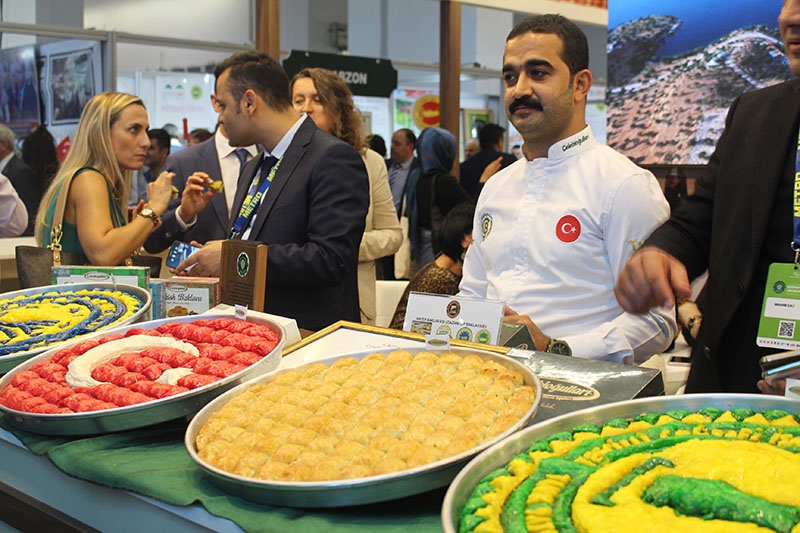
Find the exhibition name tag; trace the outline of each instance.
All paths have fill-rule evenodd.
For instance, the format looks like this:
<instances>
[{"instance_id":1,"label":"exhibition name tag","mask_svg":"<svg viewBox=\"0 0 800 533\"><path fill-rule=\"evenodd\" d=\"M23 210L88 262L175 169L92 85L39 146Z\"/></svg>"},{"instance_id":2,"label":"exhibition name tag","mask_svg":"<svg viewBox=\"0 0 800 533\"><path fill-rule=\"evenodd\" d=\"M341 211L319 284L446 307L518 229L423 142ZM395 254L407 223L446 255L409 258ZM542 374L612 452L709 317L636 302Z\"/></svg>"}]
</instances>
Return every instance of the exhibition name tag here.
<instances>
[{"instance_id":1,"label":"exhibition name tag","mask_svg":"<svg viewBox=\"0 0 800 533\"><path fill-rule=\"evenodd\" d=\"M470 298L458 298L454 296L411 292L409 296L403 330L428 335L444 335L457 340L486 344L497 344L502 321L504 305L502 301Z\"/></svg>"},{"instance_id":2,"label":"exhibition name tag","mask_svg":"<svg viewBox=\"0 0 800 533\"><path fill-rule=\"evenodd\" d=\"M787 349L793 349L800 348L800 328L796 328L800 320L800 271L795 264L787 263L773 263L769 267L760 321L757 336L757 345L764 347Z\"/></svg>"}]
</instances>

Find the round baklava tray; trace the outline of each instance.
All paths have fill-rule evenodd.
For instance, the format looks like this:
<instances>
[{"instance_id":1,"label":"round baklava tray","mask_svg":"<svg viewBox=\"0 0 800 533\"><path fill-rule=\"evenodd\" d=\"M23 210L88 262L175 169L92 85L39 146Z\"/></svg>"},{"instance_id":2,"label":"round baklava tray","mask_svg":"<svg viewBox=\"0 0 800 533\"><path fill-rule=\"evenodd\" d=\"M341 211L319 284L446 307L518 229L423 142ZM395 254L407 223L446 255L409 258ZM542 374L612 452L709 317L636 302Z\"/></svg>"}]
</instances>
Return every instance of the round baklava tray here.
<instances>
[{"instance_id":1,"label":"round baklava tray","mask_svg":"<svg viewBox=\"0 0 800 533\"><path fill-rule=\"evenodd\" d=\"M490 352L457 348L438 350L390 348L337 356L277 371L245 382L212 401L195 416L187 429L185 443L191 458L210 475L211 481L227 492L256 502L295 507L338 507L398 499L446 486L470 458L528 424L538 409L541 396L540 380L528 367L508 357Z\"/></svg>"},{"instance_id":2,"label":"round baklava tray","mask_svg":"<svg viewBox=\"0 0 800 533\"><path fill-rule=\"evenodd\" d=\"M786 397L745 394L695 394L630 400L588 408L546 420L519 431L475 456L458 474L449 487L442 506L442 529L447 533L470 531L502 531L506 526L515 531L523 519L531 530L552 531L547 522L558 522L558 528L592 531L652 531L659 528L664 531L729 531L772 530L755 527L766 515L781 516L780 506L768 501L770 492L788 487L796 489L795 439L800 402ZM730 505L730 493L737 493L740 505ZM723 481L736 478L739 490ZM742 511L736 519L728 511L738 509ZM661 492L651 500L649 490ZM775 420L774 426L765 416Z\"/></svg>"},{"instance_id":3,"label":"round baklava tray","mask_svg":"<svg viewBox=\"0 0 800 533\"><path fill-rule=\"evenodd\" d=\"M285 335L281 325L265 318L249 316L245 319L221 314L210 314L151 321L107 330L49 350L26 361L0 379L0 408L9 423L23 430L41 434L72 436L97 434L138 428L193 415L214 398L244 381L274 370L280 362Z\"/></svg>"},{"instance_id":4,"label":"round baklava tray","mask_svg":"<svg viewBox=\"0 0 800 533\"><path fill-rule=\"evenodd\" d=\"M150 291L132 285L102 282L92 283L68 284L31 288L0 294L0 375L33 357L53 347L102 330L131 324L143 320L151 305Z\"/></svg>"}]
</instances>

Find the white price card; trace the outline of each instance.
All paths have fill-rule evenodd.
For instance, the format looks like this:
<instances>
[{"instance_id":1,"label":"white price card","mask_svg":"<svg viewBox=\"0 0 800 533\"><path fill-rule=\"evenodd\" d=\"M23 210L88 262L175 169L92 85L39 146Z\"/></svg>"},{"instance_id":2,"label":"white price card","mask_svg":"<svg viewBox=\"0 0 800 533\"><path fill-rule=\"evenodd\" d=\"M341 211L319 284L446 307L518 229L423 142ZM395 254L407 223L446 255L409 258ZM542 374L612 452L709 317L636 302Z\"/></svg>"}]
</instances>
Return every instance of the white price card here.
<instances>
[{"instance_id":1,"label":"white price card","mask_svg":"<svg viewBox=\"0 0 800 533\"><path fill-rule=\"evenodd\" d=\"M444 295L410 292L403 329L407 331L429 335L443 335L457 340L487 344L497 344L503 316L504 305L502 301L459 297Z\"/></svg>"}]
</instances>

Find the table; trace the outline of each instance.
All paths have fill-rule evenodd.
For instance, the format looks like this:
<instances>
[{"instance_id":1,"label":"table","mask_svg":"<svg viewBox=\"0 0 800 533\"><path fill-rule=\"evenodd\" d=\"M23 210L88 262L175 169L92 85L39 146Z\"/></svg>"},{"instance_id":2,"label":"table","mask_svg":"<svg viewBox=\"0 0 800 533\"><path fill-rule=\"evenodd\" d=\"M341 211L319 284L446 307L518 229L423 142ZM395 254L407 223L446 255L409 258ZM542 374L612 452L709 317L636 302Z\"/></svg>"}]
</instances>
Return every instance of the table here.
<instances>
[{"instance_id":1,"label":"table","mask_svg":"<svg viewBox=\"0 0 800 533\"><path fill-rule=\"evenodd\" d=\"M216 517L197 503L188 505L201 498L204 503L218 505L220 498L202 475L196 478L186 469L175 468L175 473L161 473L162 478L168 475L187 490L170 491L177 498L164 498L173 503L183 499L187 506L172 505L124 490L109 488L68 476L57 468L57 455L37 455L27 449L15 435L0 427L0 520L12 520L20 508L29 510L26 514L39 521L34 529L89 529L123 531L240 531L239 526L228 520ZM361 531L397 533L413 530L417 533L441 531L439 514L446 489L442 488L400 500L340 509L294 509L258 505L223 495L225 508L249 514L245 518L258 520L255 529L339 532ZM180 428L178 422L167 430L171 435L164 447L143 446L141 441L153 442L142 434L157 431L149 427L134 436L109 435L101 447L89 443L99 439L74 439L60 449L72 447L72 452L60 453L63 467L65 454L70 470L82 471L81 463L113 465L114 478L128 480L125 462L136 464L135 456L147 456L146 476L156 478L166 458L179 457L170 466L183 462L191 462L176 434ZM349 323L339 323L284 350L284 362L307 362L340 350L376 349L392 346L423 346L422 336ZM159 461L151 460L156 453L162 454ZM181 485L182 478L195 480ZM142 486L149 480L139 481L137 486ZM542 354L550 358L561 358L550 354ZM142 491L151 495L157 491ZM466 344L455 341L456 346Z\"/></svg>"},{"instance_id":2,"label":"table","mask_svg":"<svg viewBox=\"0 0 800 533\"><path fill-rule=\"evenodd\" d=\"M30 452L12 433L0 428L0 511L4 521L19 529L49 531L71 528L78 530L95 529L101 531L163 531L186 532L202 530L225 532L242 531L233 522L212 515L199 505L180 507L129 492L107 488L66 475L45 456L38 456ZM14 524L15 515L25 515L27 524ZM7 512L9 506L15 511L12 515Z\"/></svg>"}]
</instances>

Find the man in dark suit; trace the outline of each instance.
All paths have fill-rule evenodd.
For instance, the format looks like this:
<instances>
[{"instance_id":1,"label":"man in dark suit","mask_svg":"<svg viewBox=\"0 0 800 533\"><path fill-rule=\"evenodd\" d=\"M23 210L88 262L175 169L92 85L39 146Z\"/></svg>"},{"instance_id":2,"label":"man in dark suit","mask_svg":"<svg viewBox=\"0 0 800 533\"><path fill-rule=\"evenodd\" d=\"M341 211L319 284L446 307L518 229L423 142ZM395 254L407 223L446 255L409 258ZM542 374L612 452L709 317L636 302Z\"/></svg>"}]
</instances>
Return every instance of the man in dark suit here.
<instances>
[{"instance_id":1,"label":"man in dark suit","mask_svg":"<svg viewBox=\"0 0 800 533\"><path fill-rule=\"evenodd\" d=\"M233 203L239 177L243 164L260 154L256 145L236 149L230 145L223 127L219 127L216 133L207 140L171 154L166 161L165 170L174 173L173 184L182 194L181 201L176 200L162 216L162 225L151 233L144 245L145 249L151 253L161 252L177 240L204 244L209 241L228 238L230 231L230 207ZM224 186L221 194L208 193L207 184L221 180ZM197 175L200 189L191 194L192 188L186 189L191 175ZM182 191L187 191L185 199Z\"/></svg>"},{"instance_id":2,"label":"man in dark suit","mask_svg":"<svg viewBox=\"0 0 800 533\"><path fill-rule=\"evenodd\" d=\"M693 347L690 372L686 392L756 392L760 373L759 358L778 350L757 346L756 339L769 268L774 265L794 265L797 256L789 243L799 240L793 234L793 210L797 204L795 195L798 124L800 113L800 80L794 80L743 95L735 100L728 113L726 126L702 178L698 179L694 194L684 198L669 220L656 230L629 262L619 277L615 291L622 307L628 311L641 313L654 306L671 306L691 295L690 281L708 269L708 278L703 295L705 302L701 326ZM797 77L800 73L800 0L786 0L778 20L791 71ZM758 388L771 393L765 382L759 382Z\"/></svg>"},{"instance_id":3,"label":"man in dark suit","mask_svg":"<svg viewBox=\"0 0 800 533\"><path fill-rule=\"evenodd\" d=\"M318 330L339 320L360 321L357 281L358 252L369 204L369 182L362 158L352 147L321 130L305 115L298 116L292 107L287 76L279 64L262 52L244 50L219 63L215 69L219 123L225 127L232 145L261 144L266 150L265 157L252 160L242 172L231 218L233 237L265 243L268 247L265 311L294 319L300 328ZM178 265L177 272L195 275L219 275L221 241L213 241Z\"/></svg>"},{"instance_id":4,"label":"man in dark suit","mask_svg":"<svg viewBox=\"0 0 800 533\"><path fill-rule=\"evenodd\" d=\"M21 159L15 155L15 137L13 131L4 125L0 124L0 172L8 177L18 195L25 205L28 215L28 226L23 235L33 235L36 216L45 187L43 180Z\"/></svg>"},{"instance_id":5,"label":"man in dark suit","mask_svg":"<svg viewBox=\"0 0 800 533\"><path fill-rule=\"evenodd\" d=\"M476 201L482 186L479 186L480 178L485 168L492 162L502 157L500 170L516 161L515 157L510 154L501 151L504 143L504 128L491 123L483 126L478 133L478 140L480 144L480 151L460 164L460 182L462 186L472 199Z\"/></svg>"}]
</instances>

